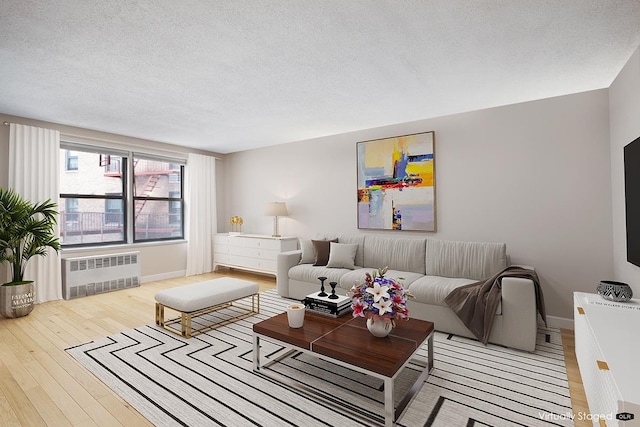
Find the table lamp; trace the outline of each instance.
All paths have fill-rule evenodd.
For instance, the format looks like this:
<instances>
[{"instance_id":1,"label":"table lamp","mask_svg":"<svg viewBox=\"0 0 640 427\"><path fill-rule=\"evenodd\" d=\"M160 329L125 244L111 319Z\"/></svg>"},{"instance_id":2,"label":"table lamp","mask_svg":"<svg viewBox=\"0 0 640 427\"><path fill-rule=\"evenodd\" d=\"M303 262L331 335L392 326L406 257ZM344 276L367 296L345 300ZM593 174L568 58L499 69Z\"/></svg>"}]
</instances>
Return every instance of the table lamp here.
<instances>
[{"instance_id":1,"label":"table lamp","mask_svg":"<svg viewBox=\"0 0 640 427\"><path fill-rule=\"evenodd\" d=\"M274 232L272 237L281 237L278 230L278 216L288 216L287 206L285 202L270 202L266 204L265 211L265 216L274 216Z\"/></svg>"}]
</instances>

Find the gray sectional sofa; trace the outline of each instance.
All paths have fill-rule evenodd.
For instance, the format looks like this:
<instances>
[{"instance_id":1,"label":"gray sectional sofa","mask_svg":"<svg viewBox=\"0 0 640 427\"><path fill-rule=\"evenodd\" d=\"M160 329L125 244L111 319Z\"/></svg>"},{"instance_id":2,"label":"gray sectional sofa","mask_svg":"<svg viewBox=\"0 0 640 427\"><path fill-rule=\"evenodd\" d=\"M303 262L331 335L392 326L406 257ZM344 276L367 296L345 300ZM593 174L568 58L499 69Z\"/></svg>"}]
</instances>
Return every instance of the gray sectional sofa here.
<instances>
[{"instance_id":1,"label":"gray sectional sofa","mask_svg":"<svg viewBox=\"0 0 640 427\"><path fill-rule=\"evenodd\" d=\"M398 278L415 298L408 300L409 316L434 322L436 330L473 338L471 332L444 302L445 297L454 288L488 278L506 267L509 263L505 244L472 242L447 241L423 238L398 238L373 235L344 235L340 236L324 236L313 240L338 240L331 243L316 243L316 247L330 248L328 266L313 265L315 261L312 240L300 239L301 249L279 254L277 261L277 292L284 297L301 300L308 294L318 291L320 287L319 276L327 277L325 285L329 290L329 282L337 282L336 292L344 296L354 283L362 283L365 273L388 266L387 277ZM506 277L502 279L502 298L497 310L488 342L528 351L534 351L537 332L537 313L534 283L530 279Z\"/></svg>"}]
</instances>

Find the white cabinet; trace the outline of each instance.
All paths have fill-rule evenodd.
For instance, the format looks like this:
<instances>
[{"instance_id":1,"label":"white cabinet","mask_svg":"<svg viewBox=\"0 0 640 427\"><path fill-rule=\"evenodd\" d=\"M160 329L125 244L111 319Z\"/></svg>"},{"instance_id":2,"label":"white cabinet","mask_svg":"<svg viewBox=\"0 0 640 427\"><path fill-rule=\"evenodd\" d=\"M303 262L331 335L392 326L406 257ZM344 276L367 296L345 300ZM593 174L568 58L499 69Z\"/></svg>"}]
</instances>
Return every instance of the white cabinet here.
<instances>
[{"instance_id":1,"label":"white cabinet","mask_svg":"<svg viewBox=\"0 0 640 427\"><path fill-rule=\"evenodd\" d=\"M248 270L276 275L276 263L278 253L297 249L297 238L293 237L281 237L277 238L265 235L245 234L235 235L223 234L214 235L214 252L213 256L214 270L219 266L223 266Z\"/></svg>"},{"instance_id":2,"label":"white cabinet","mask_svg":"<svg viewBox=\"0 0 640 427\"><path fill-rule=\"evenodd\" d=\"M575 292L574 300L575 350L585 392L589 406L590 414L575 414L577 418L593 420L594 426L602 426L601 419L607 426L634 427L640 426L640 300L636 299L626 303L618 303L609 301L596 294ZM623 421L629 414L633 416L632 420Z\"/></svg>"}]
</instances>

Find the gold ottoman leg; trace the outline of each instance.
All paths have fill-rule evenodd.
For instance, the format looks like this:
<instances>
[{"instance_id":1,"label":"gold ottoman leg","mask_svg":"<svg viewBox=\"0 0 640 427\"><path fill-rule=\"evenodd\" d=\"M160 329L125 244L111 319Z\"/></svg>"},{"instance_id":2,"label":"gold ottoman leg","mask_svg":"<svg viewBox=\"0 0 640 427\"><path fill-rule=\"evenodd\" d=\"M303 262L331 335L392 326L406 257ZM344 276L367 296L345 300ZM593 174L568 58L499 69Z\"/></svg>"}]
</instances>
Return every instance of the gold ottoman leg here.
<instances>
[{"instance_id":1,"label":"gold ottoman leg","mask_svg":"<svg viewBox=\"0 0 640 427\"><path fill-rule=\"evenodd\" d=\"M156 324L161 326L164 327L164 307L161 303L156 303Z\"/></svg>"},{"instance_id":2,"label":"gold ottoman leg","mask_svg":"<svg viewBox=\"0 0 640 427\"><path fill-rule=\"evenodd\" d=\"M190 313L184 313L183 311L181 319L181 325L182 335L187 338L191 338L191 317L192 317Z\"/></svg>"}]
</instances>

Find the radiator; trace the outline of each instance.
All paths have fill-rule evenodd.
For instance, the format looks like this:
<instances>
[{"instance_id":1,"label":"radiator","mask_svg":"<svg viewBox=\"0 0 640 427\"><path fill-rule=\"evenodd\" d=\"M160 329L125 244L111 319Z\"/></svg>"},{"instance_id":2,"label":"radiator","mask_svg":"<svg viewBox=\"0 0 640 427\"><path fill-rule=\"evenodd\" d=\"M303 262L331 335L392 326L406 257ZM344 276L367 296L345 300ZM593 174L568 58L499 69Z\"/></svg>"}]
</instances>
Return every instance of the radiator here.
<instances>
[{"instance_id":1,"label":"radiator","mask_svg":"<svg viewBox=\"0 0 640 427\"><path fill-rule=\"evenodd\" d=\"M82 257L67 258L62 260L63 298L70 299L128 288L140 286L140 252L129 252L127 253Z\"/></svg>"}]
</instances>

